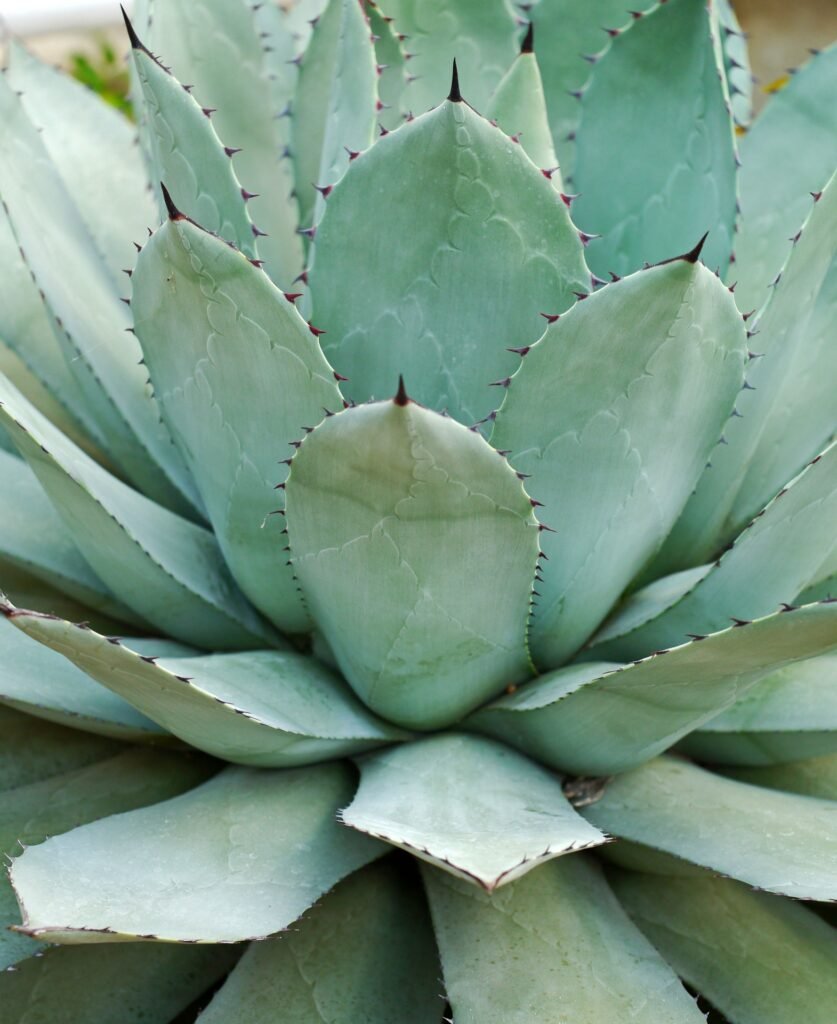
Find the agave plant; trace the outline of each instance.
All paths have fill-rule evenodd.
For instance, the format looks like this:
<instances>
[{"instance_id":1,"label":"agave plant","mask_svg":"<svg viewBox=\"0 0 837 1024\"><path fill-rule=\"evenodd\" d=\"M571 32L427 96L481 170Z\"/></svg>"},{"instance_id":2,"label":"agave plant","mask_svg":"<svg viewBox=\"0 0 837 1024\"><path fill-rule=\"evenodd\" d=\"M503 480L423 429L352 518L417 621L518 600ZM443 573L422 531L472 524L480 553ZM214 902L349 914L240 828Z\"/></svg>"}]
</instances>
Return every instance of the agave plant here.
<instances>
[{"instance_id":1,"label":"agave plant","mask_svg":"<svg viewBox=\"0 0 837 1024\"><path fill-rule=\"evenodd\" d=\"M752 121L745 42L726 3L668 0L627 16L617 1L545 0L516 12L503 0L301 0L288 9L238 0L144 0L129 27L136 125L14 44L0 92L0 220L1 456L0 838L11 865L0 886L2 1022L239 1022L456 1024L685 1024L724 1017L735 1024L828 1024L837 1006L837 938L821 903L837 899L837 609L834 304L837 300L837 48L816 54Z\"/></svg>"}]
</instances>

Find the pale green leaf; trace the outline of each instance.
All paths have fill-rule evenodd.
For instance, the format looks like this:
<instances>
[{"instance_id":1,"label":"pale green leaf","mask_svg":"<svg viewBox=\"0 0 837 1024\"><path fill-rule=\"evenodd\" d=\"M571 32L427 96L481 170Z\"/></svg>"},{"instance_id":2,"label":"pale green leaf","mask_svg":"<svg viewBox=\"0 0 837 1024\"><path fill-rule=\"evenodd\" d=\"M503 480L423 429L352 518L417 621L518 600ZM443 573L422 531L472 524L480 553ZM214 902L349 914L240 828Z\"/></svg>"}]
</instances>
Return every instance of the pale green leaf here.
<instances>
[{"instance_id":1,"label":"pale green leaf","mask_svg":"<svg viewBox=\"0 0 837 1024\"><path fill-rule=\"evenodd\" d=\"M436 869L423 867L448 995L457 1024L552 1024L559 1021L590 1022L632 1021L636 1024L703 1024L704 1018L667 965L626 916L596 867L579 856L556 859L492 895Z\"/></svg>"},{"instance_id":2,"label":"pale green leaf","mask_svg":"<svg viewBox=\"0 0 837 1024\"><path fill-rule=\"evenodd\" d=\"M65 657L63 676L78 668L101 684L108 698L116 693L161 726L195 747L228 761L264 767L291 767L363 751L389 741L406 738L402 732L374 718L336 675L312 658L293 653L264 651L186 657L167 650L168 641L121 642L59 619L15 609L10 612L11 623L26 634Z\"/></svg>"},{"instance_id":3,"label":"pale green leaf","mask_svg":"<svg viewBox=\"0 0 837 1024\"><path fill-rule=\"evenodd\" d=\"M731 0L715 0L715 13L719 21L720 37L724 59L724 69L732 114L736 129L742 129L748 127L753 117L753 91L754 81L748 51L747 36L742 30L734 9ZM743 184L747 172L741 174Z\"/></svg>"},{"instance_id":4,"label":"pale green leaf","mask_svg":"<svg viewBox=\"0 0 837 1024\"><path fill-rule=\"evenodd\" d=\"M837 1000L837 932L814 913L789 900L753 891L732 881L712 877L681 879L619 873L612 880L616 894L635 922L679 974L736 1024L832 1024Z\"/></svg>"},{"instance_id":5,"label":"pale green leaf","mask_svg":"<svg viewBox=\"0 0 837 1024\"><path fill-rule=\"evenodd\" d=\"M541 519L555 529L541 541L548 557L531 625L534 660L546 668L560 665L589 637L630 582L660 547L681 512L719 438L742 384L746 347L745 329L731 296L707 269L690 259L679 259L603 287L558 320L523 358L495 420L491 444L508 452L514 468L530 476L529 490L544 506Z\"/></svg>"},{"instance_id":6,"label":"pale green leaf","mask_svg":"<svg viewBox=\"0 0 837 1024\"><path fill-rule=\"evenodd\" d=\"M581 808L582 813L599 828L677 856L768 891L803 899L830 900L837 898L837 802L762 789L715 775L684 761L664 756L609 780L600 799Z\"/></svg>"},{"instance_id":7,"label":"pale green leaf","mask_svg":"<svg viewBox=\"0 0 837 1024\"><path fill-rule=\"evenodd\" d=\"M580 195L573 212L577 222L587 232L604 236L590 243L587 255L592 270L603 277L611 271L621 275L690 249L706 231L710 230L703 257L708 267L726 269L731 253L736 212L736 155L732 121L718 53L717 28L704 0L671 0L650 10L613 38L593 66L588 83L583 87L572 186Z\"/></svg>"},{"instance_id":8,"label":"pale green leaf","mask_svg":"<svg viewBox=\"0 0 837 1024\"><path fill-rule=\"evenodd\" d=\"M830 800L837 800L837 753L825 756L809 758L789 764L754 767L723 768L724 773L743 782Z\"/></svg>"},{"instance_id":9,"label":"pale green leaf","mask_svg":"<svg viewBox=\"0 0 837 1024\"><path fill-rule=\"evenodd\" d=\"M279 464L306 429L315 426L325 413L342 407L341 395L331 369L301 316L264 273L238 252L185 219L168 220L148 242L139 259L133 280L137 311L136 328L163 413L193 475L225 557L240 586L263 612L287 632L304 632L310 624L284 551L283 522L274 512L285 505L276 487L286 478L287 468Z\"/></svg>"},{"instance_id":10,"label":"pale green leaf","mask_svg":"<svg viewBox=\"0 0 837 1024\"><path fill-rule=\"evenodd\" d=\"M757 619L768 614L784 602L788 605L813 577L833 542L835 517L837 513L837 443L833 444L772 500L693 587L655 615L639 623L632 602L646 600L641 591L633 595L593 639L591 649L593 657L626 660L684 642L689 634L707 634L724 628L729 621Z\"/></svg>"},{"instance_id":11,"label":"pale green leaf","mask_svg":"<svg viewBox=\"0 0 837 1024\"><path fill-rule=\"evenodd\" d=\"M350 378L344 390L355 401L389 396L400 373L416 400L470 425L492 412L501 397L489 385L511 375L519 361L508 348L532 344L543 332L542 312L562 313L574 302L574 292L587 292L590 280L583 259L581 242L558 193L518 146L462 102L448 102L388 135L352 163L329 197L317 234L309 280L313 298L313 323L324 332L323 349L337 370Z\"/></svg>"},{"instance_id":12,"label":"pale green leaf","mask_svg":"<svg viewBox=\"0 0 837 1024\"><path fill-rule=\"evenodd\" d=\"M725 768L731 765L766 765L797 761L803 758L824 756L837 751L837 731L828 730L737 732L711 732L697 729L678 744L678 750L696 760Z\"/></svg>"},{"instance_id":13,"label":"pale green leaf","mask_svg":"<svg viewBox=\"0 0 837 1024\"><path fill-rule=\"evenodd\" d=\"M385 130L390 131L402 124L410 110L413 99L413 86L415 79L410 70L409 62L413 59L408 50L409 40L402 38L389 15L384 12L375 0L366 0L365 7L370 29L374 39L375 55L378 71L378 96L382 105L376 118Z\"/></svg>"},{"instance_id":14,"label":"pale green leaf","mask_svg":"<svg viewBox=\"0 0 837 1024\"><path fill-rule=\"evenodd\" d=\"M80 451L6 383L0 378L0 420L30 464L88 564L113 593L147 621L187 643L219 649L259 646L273 641L271 633L248 604L230 576L212 534L130 489Z\"/></svg>"},{"instance_id":15,"label":"pale green leaf","mask_svg":"<svg viewBox=\"0 0 837 1024\"><path fill-rule=\"evenodd\" d=\"M101 942L140 938L174 941L231 942L264 937L285 929L339 880L384 853L388 848L337 824L335 814L352 793L350 769L336 764L282 771L229 768L193 791L160 804L83 826L26 851L12 866L11 877L21 903L25 933L56 942Z\"/></svg>"},{"instance_id":16,"label":"pale green leaf","mask_svg":"<svg viewBox=\"0 0 837 1024\"><path fill-rule=\"evenodd\" d=\"M390 1024L439 1024L441 1008L438 957L425 902L413 879L405 876L391 860L355 873L304 916L295 929L267 942L253 944L199 1019L200 1024Z\"/></svg>"},{"instance_id":17,"label":"pale green leaf","mask_svg":"<svg viewBox=\"0 0 837 1024\"><path fill-rule=\"evenodd\" d=\"M395 401L352 408L326 419L302 444L293 460L286 493L291 558L308 606L350 684L369 707L390 720L409 727L429 729L449 724L527 672L525 632L533 575L538 552L538 527L525 491L510 466L477 433L414 403L400 392Z\"/></svg>"},{"instance_id":18,"label":"pale green leaf","mask_svg":"<svg viewBox=\"0 0 837 1024\"><path fill-rule=\"evenodd\" d=\"M552 858L604 843L607 838L577 815L564 795L559 778L499 743L465 734L448 733L370 755L360 760L361 784L352 804L340 813L344 824L388 842L491 892Z\"/></svg>"},{"instance_id":19,"label":"pale green leaf","mask_svg":"<svg viewBox=\"0 0 837 1024\"><path fill-rule=\"evenodd\" d=\"M601 662L587 662L548 673L478 711L465 724L509 743L554 767L581 774L602 775L625 770L659 754L677 740L735 702L748 688L777 666L831 650L837 646L837 603L808 606L791 614L779 612L744 627L735 627L625 666Z\"/></svg>"}]
</instances>

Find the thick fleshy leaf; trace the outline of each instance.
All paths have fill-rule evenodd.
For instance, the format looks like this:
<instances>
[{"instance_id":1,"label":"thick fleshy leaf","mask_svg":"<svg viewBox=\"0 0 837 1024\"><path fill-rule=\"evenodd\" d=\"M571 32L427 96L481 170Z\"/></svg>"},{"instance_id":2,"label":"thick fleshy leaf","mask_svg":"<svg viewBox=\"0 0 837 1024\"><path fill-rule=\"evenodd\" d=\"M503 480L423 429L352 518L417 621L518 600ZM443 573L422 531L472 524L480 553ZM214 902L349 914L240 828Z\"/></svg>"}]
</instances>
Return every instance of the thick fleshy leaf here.
<instances>
[{"instance_id":1,"label":"thick fleshy leaf","mask_svg":"<svg viewBox=\"0 0 837 1024\"><path fill-rule=\"evenodd\" d=\"M324 351L337 370L350 378L343 390L356 402L389 396L400 373L416 400L470 425L489 414L498 404L498 392L487 385L508 378L519 362L508 347L529 345L543 333L542 312L561 313L572 304L575 292L587 292L589 281L578 236L560 196L520 148L461 101L446 101L438 108L391 133L355 160L329 197L317 234L309 280L313 298L313 322L322 330ZM374 196L374 216L370 216L370 196Z\"/></svg>"},{"instance_id":2,"label":"thick fleshy leaf","mask_svg":"<svg viewBox=\"0 0 837 1024\"><path fill-rule=\"evenodd\" d=\"M136 625L143 622L125 605L120 604L84 560L32 471L24 460L0 453L0 557L21 568L85 604ZM0 589L4 583L0 572Z\"/></svg>"},{"instance_id":3,"label":"thick fleshy leaf","mask_svg":"<svg viewBox=\"0 0 837 1024\"><path fill-rule=\"evenodd\" d=\"M139 242L156 219L147 176L136 143L136 128L128 119L84 85L35 57L12 39L9 45L6 76L13 89L22 93L22 104L31 121L37 126L50 157L80 212L100 253L120 288L124 286L123 268L131 268L135 256L133 242Z\"/></svg>"},{"instance_id":4,"label":"thick fleshy leaf","mask_svg":"<svg viewBox=\"0 0 837 1024\"><path fill-rule=\"evenodd\" d=\"M130 605L147 621L187 643L219 649L259 646L273 642L271 632L248 604L230 576L211 533L152 502L115 478L72 444L4 381L0 378L0 421L29 463L65 523L67 530L90 566L119 599Z\"/></svg>"},{"instance_id":5,"label":"thick fleshy leaf","mask_svg":"<svg viewBox=\"0 0 837 1024\"><path fill-rule=\"evenodd\" d=\"M606 783L599 799L580 809L583 814L599 828L663 851L769 891L801 899L830 900L837 898L837 802L768 790L723 778L683 761L665 756L618 776Z\"/></svg>"},{"instance_id":6,"label":"thick fleshy leaf","mask_svg":"<svg viewBox=\"0 0 837 1024\"><path fill-rule=\"evenodd\" d=\"M19 633L4 615L0 620L0 658L3 668L0 678L0 702L49 721L130 742L158 742L166 739L166 732L120 697L99 685L64 659ZM0 597L0 613L7 613L7 607Z\"/></svg>"},{"instance_id":7,"label":"thick fleshy leaf","mask_svg":"<svg viewBox=\"0 0 837 1024\"><path fill-rule=\"evenodd\" d=\"M538 61L533 51L531 38L527 37L521 52L499 83L488 106L486 116L495 121L506 134L517 139L524 150L536 166L549 171L553 185L560 190L562 182L549 125L546 102Z\"/></svg>"},{"instance_id":8,"label":"thick fleshy leaf","mask_svg":"<svg viewBox=\"0 0 837 1024\"><path fill-rule=\"evenodd\" d=\"M341 812L341 821L355 829L391 843L490 891L506 884L552 858L604 843L607 838L578 815L564 796L559 778L497 742L463 734L448 733L368 756L360 760L361 785L351 805Z\"/></svg>"},{"instance_id":9,"label":"thick fleshy leaf","mask_svg":"<svg viewBox=\"0 0 837 1024\"><path fill-rule=\"evenodd\" d=\"M438 978L438 957L423 895L391 860L357 872L304 916L295 929L269 941L253 944L199 1019L200 1024L322 1024L393 1024L439 1024L441 1002Z\"/></svg>"},{"instance_id":10,"label":"thick fleshy leaf","mask_svg":"<svg viewBox=\"0 0 837 1024\"><path fill-rule=\"evenodd\" d=\"M414 112L420 114L439 103L448 92L452 62L456 58L467 100L479 111L485 110L490 96L517 54L518 22L512 5L504 0L387 0L384 6L387 14L393 17L396 30L407 36L409 51L414 54L410 61L410 73L417 77L412 86L411 106Z\"/></svg>"},{"instance_id":11,"label":"thick fleshy leaf","mask_svg":"<svg viewBox=\"0 0 837 1024\"><path fill-rule=\"evenodd\" d=\"M830 800L837 800L837 754L801 760L790 764L772 766L724 768L724 773L743 782Z\"/></svg>"},{"instance_id":12,"label":"thick fleshy leaf","mask_svg":"<svg viewBox=\"0 0 837 1024\"><path fill-rule=\"evenodd\" d=\"M749 125L753 115L753 87L755 83L748 54L747 37L742 30L734 9L731 0L716 0L714 7L719 22L724 71L726 79L730 105L737 133Z\"/></svg>"},{"instance_id":13,"label":"thick fleshy leaf","mask_svg":"<svg viewBox=\"0 0 837 1024\"><path fill-rule=\"evenodd\" d=\"M575 220L587 232L604 236L590 243L587 254L591 269L602 277L611 272L625 274L689 248L709 228L704 258L708 266L725 269L730 258L736 211L736 157L733 127L719 57L716 23L703 0L670 0L635 18L625 30L611 38L606 50L597 59L582 93L572 186L580 195L574 209ZM602 153L619 154L616 159L602 159Z\"/></svg>"},{"instance_id":14,"label":"thick fleshy leaf","mask_svg":"<svg viewBox=\"0 0 837 1024\"><path fill-rule=\"evenodd\" d=\"M837 513L837 442L818 457L765 508L727 551L681 596L654 611L641 590L633 595L593 639L591 649L594 657L626 659L641 657L649 652L682 643L691 634L703 635L721 630L730 621L746 621L767 615L784 601L787 606L813 577L833 543L835 517ZM648 617L640 621L633 603L640 604Z\"/></svg>"},{"instance_id":15,"label":"thick fleshy leaf","mask_svg":"<svg viewBox=\"0 0 837 1024\"><path fill-rule=\"evenodd\" d=\"M192 508L192 487L148 388L147 372L141 365L141 351L134 337L125 331L130 327L130 314L120 300L116 287L61 179L50 160L39 133L27 118L19 99L7 81L0 78L0 189L19 246L38 286L43 291L62 354L82 390L99 427L95 439L136 485L158 500L180 510Z\"/></svg>"},{"instance_id":16,"label":"thick fleshy leaf","mask_svg":"<svg viewBox=\"0 0 837 1024\"><path fill-rule=\"evenodd\" d=\"M627 917L595 866L579 857L566 857L549 863L492 895L432 867L422 869L441 955L446 989L457 1021L485 1024L548 1024L557 1020L595 1022L631 1020L637 1024L702 1024L704 1018L668 966Z\"/></svg>"},{"instance_id":17,"label":"thick fleshy leaf","mask_svg":"<svg viewBox=\"0 0 837 1024\"><path fill-rule=\"evenodd\" d=\"M103 691L110 699L116 693L188 744L228 761L264 767L290 767L359 752L406 736L371 715L337 676L314 659L293 653L265 651L187 657L167 650L169 641L122 642L60 619L15 609L8 614L15 627L74 663L63 662L65 676L76 666L108 689Z\"/></svg>"},{"instance_id":18,"label":"thick fleshy leaf","mask_svg":"<svg viewBox=\"0 0 837 1024\"><path fill-rule=\"evenodd\" d=\"M538 546L538 526L525 491L508 463L476 433L410 401L401 389L393 401L352 408L326 419L302 444L292 462L286 493L291 558L310 610L350 684L368 707L403 726L429 729L449 724L527 672L526 623Z\"/></svg>"},{"instance_id":19,"label":"thick fleshy leaf","mask_svg":"<svg viewBox=\"0 0 837 1024\"><path fill-rule=\"evenodd\" d=\"M529 490L544 505L543 520L557 530L542 541L548 559L531 625L534 660L546 668L562 664L587 639L638 572L661 546L696 484L732 410L743 382L746 342L744 327L732 297L718 280L691 255L633 275L597 291L558 320L523 358L496 418L490 442L499 450L508 450L515 469L530 476Z\"/></svg>"},{"instance_id":20,"label":"thick fleshy leaf","mask_svg":"<svg viewBox=\"0 0 837 1024\"><path fill-rule=\"evenodd\" d=\"M747 325L758 332L751 342L755 354L747 369L747 387L736 403L738 415L725 427L726 444L719 447L653 569L655 576L713 559L775 495L828 442L833 433L833 402L825 384L810 385L811 375L828 376L831 354L831 306L835 283L830 269L834 256L834 238L837 231L837 173L813 205L796 242L787 242L788 259L764 309Z\"/></svg>"},{"instance_id":21,"label":"thick fleshy leaf","mask_svg":"<svg viewBox=\"0 0 837 1024\"><path fill-rule=\"evenodd\" d=\"M248 0L169 0L165 3L155 3L150 25L136 24L142 39L182 83L193 85L193 94L203 107L212 110L213 126L225 146L238 151L234 157L236 174L244 188L258 196L248 204L248 211L256 227L267 234L258 241L259 254L273 280L286 289L303 268L302 240L297 233L299 222L297 203L291 195L293 185L290 160L282 159L283 133L273 102L257 16Z\"/></svg>"},{"instance_id":22,"label":"thick fleshy leaf","mask_svg":"<svg viewBox=\"0 0 837 1024\"><path fill-rule=\"evenodd\" d=\"M382 855L387 847L338 824L334 815L352 793L352 778L349 768L336 764L284 771L229 768L193 791L155 806L95 822L31 848L13 863L11 877L22 906L25 933L51 941L98 942L137 938L177 941L232 942L265 937L285 929L340 879Z\"/></svg>"},{"instance_id":23,"label":"thick fleshy leaf","mask_svg":"<svg viewBox=\"0 0 837 1024\"><path fill-rule=\"evenodd\" d=\"M642 931L680 975L736 1024L788 1024L795 1020L807 1024L831 1024L837 999L837 931L815 914L790 900L749 890L743 885L719 878L681 879L621 873L611 879L617 896Z\"/></svg>"},{"instance_id":24,"label":"thick fleshy leaf","mask_svg":"<svg viewBox=\"0 0 837 1024\"><path fill-rule=\"evenodd\" d=\"M161 943L140 945L128 943L94 948L68 948L49 950L42 958L30 960L8 975L0 975L0 996L2 1000L4 1024L26 1024L43 1021L60 1024L167 1024L224 975L235 962L241 951L236 947L212 946L192 948Z\"/></svg>"},{"instance_id":25,"label":"thick fleshy leaf","mask_svg":"<svg viewBox=\"0 0 837 1024\"><path fill-rule=\"evenodd\" d=\"M793 762L802 758L824 756L837 751L837 733L833 730L737 732L711 732L700 729L685 737L677 749L691 758L725 769L729 765L766 765Z\"/></svg>"},{"instance_id":26,"label":"thick fleshy leaf","mask_svg":"<svg viewBox=\"0 0 837 1024\"><path fill-rule=\"evenodd\" d=\"M381 106L377 115L378 123L387 131L393 130L403 122L412 106L414 76L410 73L408 63L412 58L406 49L408 39L403 39L393 24L393 19L373 0L365 0L364 6L369 22L369 27L374 38L375 56L378 73L378 95Z\"/></svg>"},{"instance_id":27,"label":"thick fleshy leaf","mask_svg":"<svg viewBox=\"0 0 837 1024\"><path fill-rule=\"evenodd\" d=\"M195 479L225 558L243 590L270 618L288 632L305 632L309 621L285 553L280 517L271 514L285 505L274 489L286 478L287 468L279 464L305 430L322 420L324 411L342 408L342 399L332 371L302 317L265 274L238 252L182 217L167 221L149 241L139 258L133 281L137 311L136 328L163 413Z\"/></svg>"},{"instance_id":28,"label":"thick fleshy leaf","mask_svg":"<svg viewBox=\"0 0 837 1024\"><path fill-rule=\"evenodd\" d=\"M809 193L822 190L837 165L837 110L833 101L834 77L837 72L837 44L813 55L806 65L791 76L784 87L773 94L740 143L741 160L740 183L742 217L735 243L736 262L729 272L730 279L738 281L736 292L743 310L760 307L767 297L769 285L781 270L787 258L788 242L803 222L809 210Z\"/></svg>"},{"instance_id":29,"label":"thick fleshy leaf","mask_svg":"<svg viewBox=\"0 0 837 1024\"><path fill-rule=\"evenodd\" d=\"M164 183L176 207L211 231L234 244L249 257L257 257L256 240L244 195L231 161L209 118L194 97L135 39L132 56L144 103L143 115L146 123L152 173L161 213L156 222L167 217L166 203L159 184Z\"/></svg>"},{"instance_id":30,"label":"thick fleshy leaf","mask_svg":"<svg viewBox=\"0 0 837 1024\"><path fill-rule=\"evenodd\" d=\"M496 736L551 766L580 774L602 775L625 770L659 754L677 740L735 702L756 682L777 666L828 651L837 646L837 603L808 606L791 614L778 613L743 627L735 627L625 666L602 662L581 663L547 674L482 709L467 720L468 727Z\"/></svg>"},{"instance_id":31,"label":"thick fleshy leaf","mask_svg":"<svg viewBox=\"0 0 837 1024\"><path fill-rule=\"evenodd\" d=\"M362 5L355 0L331 0L318 20L299 66L299 79L292 104L291 147L301 222L307 228L319 220L322 209L322 198L318 198L316 189L331 186L341 177L349 163L351 152L365 150L374 138L377 95L376 56L369 25Z\"/></svg>"}]
</instances>

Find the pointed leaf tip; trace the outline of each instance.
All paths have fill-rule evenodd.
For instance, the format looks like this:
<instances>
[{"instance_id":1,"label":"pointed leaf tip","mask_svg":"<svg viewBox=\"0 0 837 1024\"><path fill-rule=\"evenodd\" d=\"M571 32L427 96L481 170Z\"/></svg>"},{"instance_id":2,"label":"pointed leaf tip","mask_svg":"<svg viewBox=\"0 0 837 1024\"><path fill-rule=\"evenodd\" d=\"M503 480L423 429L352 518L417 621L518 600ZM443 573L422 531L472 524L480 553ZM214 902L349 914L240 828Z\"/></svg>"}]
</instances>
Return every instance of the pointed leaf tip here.
<instances>
[{"instance_id":1,"label":"pointed leaf tip","mask_svg":"<svg viewBox=\"0 0 837 1024\"><path fill-rule=\"evenodd\" d=\"M170 194L164 183L160 182L160 186L168 215L172 221L185 219L185 215L176 207Z\"/></svg>"},{"instance_id":2,"label":"pointed leaf tip","mask_svg":"<svg viewBox=\"0 0 837 1024\"><path fill-rule=\"evenodd\" d=\"M407 405L410 400L405 387L403 376L399 374L398 388L393 400L396 405L403 407Z\"/></svg>"},{"instance_id":3,"label":"pointed leaf tip","mask_svg":"<svg viewBox=\"0 0 837 1024\"><path fill-rule=\"evenodd\" d=\"M454 57L452 69L452 75L450 91L447 99L452 102L462 102L463 98L460 91L458 71L456 59Z\"/></svg>"},{"instance_id":4,"label":"pointed leaf tip","mask_svg":"<svg viewBox=\"0 0 837 1024\"><path fill-rule=\"evenodd\" d=\"M148 52L146 48L137 35L133 26L123 5L119 5L122 14L126 30L129 38L130 44L132 48Z\"/></svg>"},{"instance_id":5,"label":"pointed leaf tip","mask_svg":"<svg viewBox=\"0 0 837 1024\"><path fill-rule=\"evenodd\" d=\"M699 258L709 233L707 230L692 250L684 254L681 258L687 262L696 263Z\"/></svg>"},{"instance_id":6,"label":"pointed leaf tip","mask_svg":"<svg viewBox=\"0 0 837 1024\"><path fill-rule=\"evenodd\" d=\"M534 52L534 23L530 21L525 36L521 45L521 54L530 54Z\"/></svg>"}]
</instances>

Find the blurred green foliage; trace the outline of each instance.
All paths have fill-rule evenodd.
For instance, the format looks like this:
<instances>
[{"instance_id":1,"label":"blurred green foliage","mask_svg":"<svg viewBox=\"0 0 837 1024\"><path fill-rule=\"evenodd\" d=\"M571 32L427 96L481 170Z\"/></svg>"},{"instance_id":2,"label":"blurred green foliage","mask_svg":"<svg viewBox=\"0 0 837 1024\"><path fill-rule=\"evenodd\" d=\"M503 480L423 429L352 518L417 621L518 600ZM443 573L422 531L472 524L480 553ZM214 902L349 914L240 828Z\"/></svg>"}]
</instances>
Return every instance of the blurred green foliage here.
<instances>
[{"instance_id":1,"label":"blurred green foliage","mask_svg":"<svg viewBox=\"0 0 837 1024\"><path fill-rule=\"evenodd\" d=\"M132 117L132 108L128 97L129 87L129 76L125 62L108 40L103 38L97 42L95 55L92 57L85 53L75 53L70 56L70 71L75 78L101 96L104 100L118 109L128 116Z\"/></svg>"}]
</instances>

